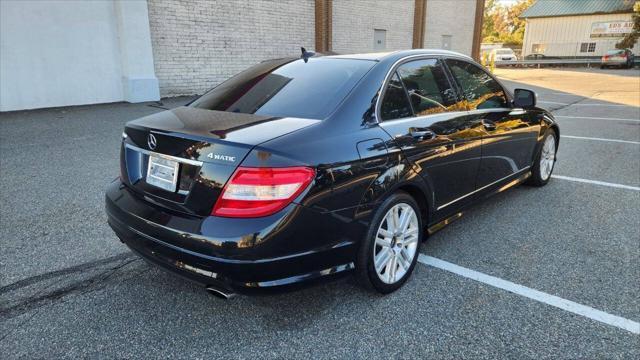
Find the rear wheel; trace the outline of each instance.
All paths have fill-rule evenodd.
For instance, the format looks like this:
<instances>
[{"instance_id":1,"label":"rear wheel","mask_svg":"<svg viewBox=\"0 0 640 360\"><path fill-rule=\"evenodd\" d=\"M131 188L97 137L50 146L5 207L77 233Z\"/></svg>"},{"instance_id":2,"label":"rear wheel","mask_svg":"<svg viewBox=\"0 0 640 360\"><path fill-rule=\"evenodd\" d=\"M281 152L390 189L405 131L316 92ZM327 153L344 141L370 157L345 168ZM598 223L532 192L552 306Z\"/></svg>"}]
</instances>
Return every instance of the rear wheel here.
<instances>
[{"instance_id":1,"label":"rear wheel","mask_svg":"<svg viewBox=\"0 0 640 360\"><path fill-rule=\"evenodd\" d=\"M403 192L397 192L385 200L377 210L371 223L365 239L361 245L358 253L357 264L358 275L362 284L368 288L384 294L395 291L403 285L412 273L417 261L420 242L422 235L422 221L417 203L411 196Z\"/></svg>"},{"instance_id":2,"label":"rear wheel","mask_svg":"<svg viewBox=\"0 0 640 360\"><path fill-rule=\"evenodd\" d=\"M551 177L556 160L557 144L557 135L553 129L549 129L546 133L533 165L532 170L532 174L527 183L527 184L535 186L542 186L546 185Z\"/></svg>"}]
</instances>

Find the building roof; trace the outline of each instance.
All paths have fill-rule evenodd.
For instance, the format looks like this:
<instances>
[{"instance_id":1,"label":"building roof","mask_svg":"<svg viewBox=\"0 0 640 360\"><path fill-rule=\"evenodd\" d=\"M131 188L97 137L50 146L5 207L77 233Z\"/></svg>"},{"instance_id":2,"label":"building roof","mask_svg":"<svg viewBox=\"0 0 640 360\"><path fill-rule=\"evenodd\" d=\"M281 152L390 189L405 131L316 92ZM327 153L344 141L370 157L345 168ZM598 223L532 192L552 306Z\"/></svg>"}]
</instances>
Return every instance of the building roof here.
<instances>
[{"instance_id":1,"label":"building roof","mask_svg":"<svg viewBox=\"0 0 640 360\"><path fill-rule=\"evenodd\" d=\"M584 15L633 12L633 7L636 0L538 0L521 14L521 18L551 17L568 16Z\"/></svg>"}]
</instances>

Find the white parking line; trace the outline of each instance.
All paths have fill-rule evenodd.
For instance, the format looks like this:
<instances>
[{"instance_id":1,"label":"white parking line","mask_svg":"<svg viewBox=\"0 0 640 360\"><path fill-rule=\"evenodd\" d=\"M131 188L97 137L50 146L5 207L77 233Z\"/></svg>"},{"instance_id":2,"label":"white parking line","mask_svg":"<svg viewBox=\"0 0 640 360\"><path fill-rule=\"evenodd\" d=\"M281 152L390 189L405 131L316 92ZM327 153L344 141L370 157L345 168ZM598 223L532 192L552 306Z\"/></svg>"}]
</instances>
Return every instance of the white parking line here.
<instances>
[{"instance_id":1,"label":"white parking line","mask_svg":"<svg viewBox=\"0 0 640 360\"><path fill-rule=\"evenodd\" d=\"M565 135L561 135L561 138L579 139L584 140L600 141L609 142L625 143L632 144L639 144L640 146L640 142L634 141L623 140L613 139L602 138L586 137L577 136Z\"/></svg>"},{"instance_id":2,"label":"white parking line","mask_svg":"<svg viewBox=\"0 0 640 360\"><path fill-rule=\"evenodd\" d=\"M576 116L560 115L554 115L554 117L559 118L580 119L600 120L609 121L625 121L640 122L640 119L622 118L597 117Z\"/></svg>"},{"instance_id":3,"label":"white parking line","mask_svg":"<svg viewBox=\"0 0 640 360\"><path fill-rule=\"evenodd\" d=\"M635 334L640 334L640 323L614 315L568 300L514 283L506 280L482 273L450 263L446 261L422 254L419 254L418 261L423 264L435 267L503 290L540 302L550 305L575 314L595 320L602 323L620 328Z\"/></svg>"},{"instance_id":4,"label":"white parking line","mask_svg":"<svg viewBox=\"0 0 640 360\"><path fill-rule=\"evenodd\" d=\"M585 179L565 176L557 175L551 175L552 178L564 180L576 182L586 183L603 186L625 189L631 190L640 191L640 187L631 186L627 185L612 183L594 180Z\"/></svg>"},{"instance_id":5,"label":"white parking line","mask_svg":"<svg viewBox=\"0 0 640 360\"><path fill-rule=\"evenodd\" d=\"M539 103L552 104L561 105L565 105L563 106L569 105L568 103L564 103L549 101L538 100L537 102Z\"/></svg>"},{"instance_id":6,"label":"white parking line","mask_svg":"<svg viewBox=\"0 0 640 360\"><path fill-rule=\"evenodd\" d=\"M572 104L572 106L593 106L612 107L632 107L634 106L622 104L612 104L592 103L575 103L577 104Z\"/></svg>"},{"instance_id":7,"label":"white parking line","mask_svg":"<svg viewBox=\"0 0 640 360\"><path fill-rule=\"evenodd\" d=\"M575 106L593 106L614 107L630 107L632 106L621 104L610 104L590 103L576 103L574 104L557 102L540 100L537 102L541 103L554 104L568 106L566 105Z\"/></svg>"}]
</instances>

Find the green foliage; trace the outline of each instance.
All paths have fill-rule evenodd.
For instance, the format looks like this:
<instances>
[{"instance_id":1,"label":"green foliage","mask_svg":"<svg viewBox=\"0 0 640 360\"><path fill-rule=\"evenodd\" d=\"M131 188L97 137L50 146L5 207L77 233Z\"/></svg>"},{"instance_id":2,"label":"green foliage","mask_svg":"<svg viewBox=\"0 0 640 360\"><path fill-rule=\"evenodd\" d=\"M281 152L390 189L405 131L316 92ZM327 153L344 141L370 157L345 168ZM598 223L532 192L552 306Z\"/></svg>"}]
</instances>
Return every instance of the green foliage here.
<instances>
[{"instance_id":1,"label":"green foliage","mask_svg":"<svg viewBox=\"0 0 640 360\"><path fill-rule=\"evenodd\" d=\"M621 41L616 44L616 48L621 49L629 48L630 49L634 47L640 37L640 1L637 1L634 6L634 13L632 17L633 24L633 28L631 33L627 34Z\"/></svg>"},{"instance_id":2,"label":"green foliage","mask_svg":"<svg viewBox=\"0 0 640 360\"><path fill-rule=\"evenodd\" d=\"M524 36L525 26L525 20L518 18L525 10L533 4L534 0L519 0L511 5L507 6L502 5L494 0L487 0L485 6L485 11L483 21L483 42L504 43L510 45L522 45Z\"/></svg>"}]
</instances>

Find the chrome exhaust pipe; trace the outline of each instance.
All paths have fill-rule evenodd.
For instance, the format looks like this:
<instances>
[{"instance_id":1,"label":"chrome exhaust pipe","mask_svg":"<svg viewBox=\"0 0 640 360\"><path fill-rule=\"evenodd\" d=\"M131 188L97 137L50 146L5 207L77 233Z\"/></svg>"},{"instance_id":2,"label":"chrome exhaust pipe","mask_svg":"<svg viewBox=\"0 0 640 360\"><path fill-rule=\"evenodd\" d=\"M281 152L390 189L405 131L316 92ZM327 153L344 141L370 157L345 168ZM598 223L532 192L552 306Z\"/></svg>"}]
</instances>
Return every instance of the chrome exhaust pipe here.
<instances>
[{"instance_id":1,"label":"chrome exhaust pipe","mask_svg":"<svg viewBox=\"0 0 640 360\"><path fill-rule=\"evenodd\" d=\"M218 287L210 285L206 286L206 291L215 296L219 298L221 298L227 300L235 296L236 295L235 293L225 289Z\"/></svg>"}]
</instances>

